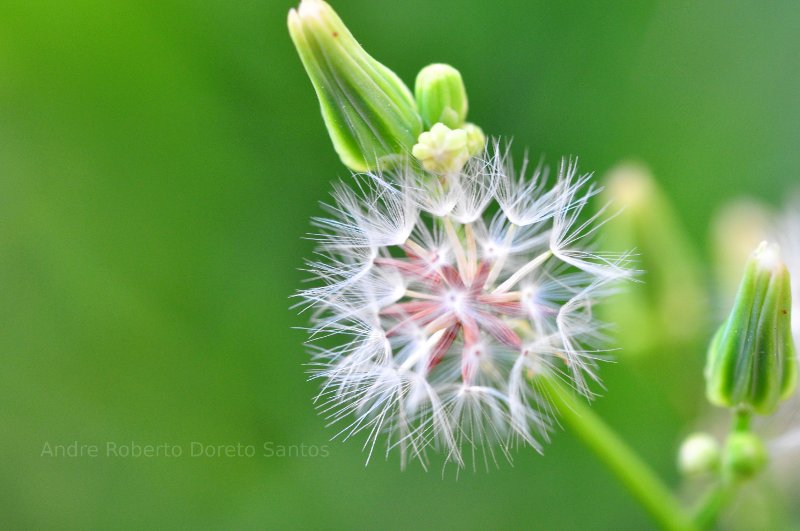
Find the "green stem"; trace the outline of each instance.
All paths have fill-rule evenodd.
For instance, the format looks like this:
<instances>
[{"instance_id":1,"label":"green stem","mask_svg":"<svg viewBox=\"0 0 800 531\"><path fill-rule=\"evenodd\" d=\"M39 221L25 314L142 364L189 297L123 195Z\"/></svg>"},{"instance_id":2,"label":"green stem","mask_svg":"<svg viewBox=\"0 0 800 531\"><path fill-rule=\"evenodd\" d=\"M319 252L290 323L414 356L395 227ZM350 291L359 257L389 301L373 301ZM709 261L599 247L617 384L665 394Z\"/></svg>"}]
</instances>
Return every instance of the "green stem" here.
<instances>
[{"instance_id":1,"label":"green stem","mask_svg":"<svg viewBox=\"0 0 800 531\"><path fill-rule=\"evenodd\" d=\"M750 429L751 419L752 415L748 411L744 410L741 410L734 413L733 419L732 432L748 432Z\"/></svg>"},{"instance_id":2,"label":"green stem","mask_svg":"<svg viewBox=\"0 0 800 531\"><path fill-rule=\"evenodd\" d=\"M701 529L707 529L713 526L722 511L728 504L736 493L739 483L735 478L723 470L720 475L719 481L707 494L703 500L694 511L694 523ZM750 427L752 415L745 409L734 412L730 433L745 433L750 431Z\"/></svg>"},{"instance_id":3,"label":"green stem","mask_svg":"<svg viewBox=\"0 0 800 531\"><path fill-rule=\"evenodd\" d=\"M696 526L701 529L708 529L712 527L718 518L720 513L730 501L735 493L736 489L736 485L729 481L725 480L721 480L706 496L695 511L694 521Z\"/></svg>"},{"instance_id":4,"label":"green stem","mask_svg":"<svg viewBox=\"0 0 800 531\"><path fill-rule=\"evenodd\" d=\"M536 384L545 391L550 401L563 420L574 432L616 476L637 500L663 528L674 531L695 529L691 520L672 493L638 455L597 415L566 386L555 378L544 377L536 379Z\"/></svg>"}]
</instances>

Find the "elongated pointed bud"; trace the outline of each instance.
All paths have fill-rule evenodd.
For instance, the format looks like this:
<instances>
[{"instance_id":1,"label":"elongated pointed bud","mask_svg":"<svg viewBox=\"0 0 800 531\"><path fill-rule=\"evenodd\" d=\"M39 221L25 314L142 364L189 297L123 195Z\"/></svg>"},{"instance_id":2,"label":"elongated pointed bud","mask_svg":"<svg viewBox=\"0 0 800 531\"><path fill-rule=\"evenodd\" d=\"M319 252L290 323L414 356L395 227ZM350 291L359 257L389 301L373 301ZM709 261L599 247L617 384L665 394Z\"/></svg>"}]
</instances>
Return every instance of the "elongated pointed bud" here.
<instances>
[{"instance_id":1,"label":"elongated pointed bud","mask_svg":"<svg viewBox=\"0 0 800 531\"><path fill-rule=\"evenodd\" d=\"M322 0L302 0L299 7L289 12L288 25L291 37L318 96L324 120L335 149L344 164L356 172L390 164L408 153L422 131L422 123L411 92L395 73L371 57L358 43L331 7Z\"/></svg>"},{"instance_id":2,"label":"elongated pointed bud","mask_svg":"<svg viewBox=\"0 0 800 531\"><path fill-rule=\"evenodd\" d=\"M797 384L796 353L791 330L791 288L789 274L776 245L763 242L753 254L748 262L730 315L714 337L709 350L705 372L708 398L713 404L763 414L773 413L779 401L792 394Z\"/></svg>"},{"instance_id":3,"label":"elongated pointed bud","mask_svg":"<svg viewBox=\"0 0 800 531\"><path fill-rule=\"evenodd\" d=\"M415 95L417 104L425 126L429 128L438 123L442 123L452 129L460 128L466 119L468 108L468 103L465 86L460 72L448 64L431 64L421 70L417 76L415 86Z\"/></svg>"},{"instance_id":4,"label":"elongated pointed bud","mask_svg":"<svg viewBox=\"0 0 800 531\"><path fill-rule=\"evenodd\" d=\"M619 210L619 215L604 226L603 236L609 247L636 248L642 262L647 265L643 283L624 290L605 310L609 321L617 324L622 352L631 356L690 347L703 339L704 317L708 314L700 262L672 202L648 168L638 163L627 161L614 166L605 177L605 189L601 198Z\"/></svg>"}]
</instances>

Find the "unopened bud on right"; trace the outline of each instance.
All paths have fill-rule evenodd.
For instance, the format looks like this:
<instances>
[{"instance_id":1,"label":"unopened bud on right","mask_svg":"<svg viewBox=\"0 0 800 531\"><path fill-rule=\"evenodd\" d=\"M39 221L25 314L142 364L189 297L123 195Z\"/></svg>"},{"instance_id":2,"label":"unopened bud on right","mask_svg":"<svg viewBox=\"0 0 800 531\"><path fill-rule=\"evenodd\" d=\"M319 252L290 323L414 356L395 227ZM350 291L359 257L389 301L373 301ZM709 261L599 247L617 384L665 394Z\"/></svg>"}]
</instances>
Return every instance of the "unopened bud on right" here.
<instances>
[{"instance_id":1,"label":"unopened bud on right","mask_svg":"<svg viewBox=\"0 0 800 531\"><path fill-rule=\"evenodd\" d=\"M793 394L797 384L797 363L791 328L791 289L789 273L781 259L779 246L763 242L751 256L746 266L731 313L712 341L708 354L705 372L708 399L715 405L762 414L771 414L779 402Z\"/></svg>"}]
</instances>

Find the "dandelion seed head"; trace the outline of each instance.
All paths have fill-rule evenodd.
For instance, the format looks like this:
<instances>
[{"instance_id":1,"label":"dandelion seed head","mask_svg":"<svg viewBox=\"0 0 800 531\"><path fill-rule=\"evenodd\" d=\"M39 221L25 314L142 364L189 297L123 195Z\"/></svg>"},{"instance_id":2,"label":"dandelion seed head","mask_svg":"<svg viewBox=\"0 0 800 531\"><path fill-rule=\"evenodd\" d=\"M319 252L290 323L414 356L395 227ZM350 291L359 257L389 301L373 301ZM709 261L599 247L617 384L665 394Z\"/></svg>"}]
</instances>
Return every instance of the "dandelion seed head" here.
<instances>
[{"instance_id":1,"label":"dandelion seed head","mask_svg":"<svg viewBox=\"0 0 800 531\"><path fill-rule=\"evenodd\" d=\"M531 178L515 171L508 152L496 143L482 155L470 159L458 173L422 175L409 169L355 175L355 186L337 185L328 211L332 217L316 219L319 256L308 265L316 285L299 292L300 305L311 310L311 377L322 381L318 406L343 439L364 433L364 447L371 458L377 448L399 451L402 466L414 458L427 468L431 451L443 454L446 462L462 467L480 460L488 465L510 457L512 448L524 444L540 450L554 424L547 401L537 390L535 379L538 374L561 378L588 397L592 394L589 382L598 381L597 363L605 357L603 326L592 311L619 279L631 276L630 255L597 251L595 241L602 214L590 215L583 211L597 191L572 161L563 163L552 186L546 186L547 169L539 168Z\"/></svg>"}]
</instances>

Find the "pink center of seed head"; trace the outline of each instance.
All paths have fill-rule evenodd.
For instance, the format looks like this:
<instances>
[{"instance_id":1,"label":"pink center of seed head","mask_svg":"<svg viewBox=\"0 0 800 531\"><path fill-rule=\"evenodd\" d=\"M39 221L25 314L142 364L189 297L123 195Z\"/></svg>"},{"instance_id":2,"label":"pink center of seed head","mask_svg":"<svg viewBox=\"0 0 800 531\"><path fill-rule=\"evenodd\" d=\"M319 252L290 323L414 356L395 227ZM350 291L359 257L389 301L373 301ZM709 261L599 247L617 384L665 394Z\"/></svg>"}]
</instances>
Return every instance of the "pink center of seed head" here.
<instances>
[{"instance_id":1,"label":"pink center of seed head","mask_svg":"<svg viewBox=\"0 0 800 531\"><path fill-rule=\"evenodd\" d=\"M461 353L462 377L465 384L470 384L477 369L477 363L484 349L481 339L481 331L510 348L521 349L522 339L505 321L502 316L524 316L525 311L518 297L510 297L508 293L495 294L488 292L486 284L493 264L486 260L475 261L472 275L440 261L436 253L429 253L416 244L403 246L406 256L402 258L375 258L375 265L381 267L392 267L406 277L406 285L413 285L416 289L406 295L405 300L383 308L380 314L391 323L386 335L390 337L409 329L423 329L429 335L444 331L428 355L428 370L432 369L440 363L458 337L463 339L463 348Z\"/></svg>"}]
</instances>

